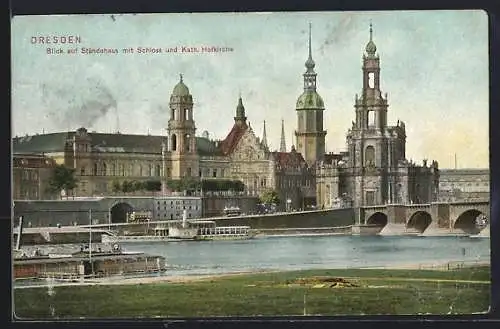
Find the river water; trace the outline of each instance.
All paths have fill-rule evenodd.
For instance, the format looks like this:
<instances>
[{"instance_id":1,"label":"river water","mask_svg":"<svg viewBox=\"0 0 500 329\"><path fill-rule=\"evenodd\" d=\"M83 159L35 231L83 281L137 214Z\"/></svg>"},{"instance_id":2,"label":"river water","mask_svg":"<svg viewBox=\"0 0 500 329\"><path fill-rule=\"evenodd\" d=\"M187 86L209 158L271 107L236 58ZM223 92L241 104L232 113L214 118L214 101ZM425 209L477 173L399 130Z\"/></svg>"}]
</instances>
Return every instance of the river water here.
<instances>
[{"instance_id":1,"label":"river water","mask_svg":"<svg viewBox=\"0 0 500 329\"><path fill-rule=\"evenodd\" d=\"M349 268L394 266L412 264L435 264L453 261L477 261L484 262L490 260L490 239L474 239L467 237L370 236L310 236L308 237L270 237L247 240L219 241L197 241L137 243L122 243L123 250L143 252L166 257L168 267L167 275L190 275L227 273L244 271L289 270L332 268Z\"/></svg>"}]
</instances>

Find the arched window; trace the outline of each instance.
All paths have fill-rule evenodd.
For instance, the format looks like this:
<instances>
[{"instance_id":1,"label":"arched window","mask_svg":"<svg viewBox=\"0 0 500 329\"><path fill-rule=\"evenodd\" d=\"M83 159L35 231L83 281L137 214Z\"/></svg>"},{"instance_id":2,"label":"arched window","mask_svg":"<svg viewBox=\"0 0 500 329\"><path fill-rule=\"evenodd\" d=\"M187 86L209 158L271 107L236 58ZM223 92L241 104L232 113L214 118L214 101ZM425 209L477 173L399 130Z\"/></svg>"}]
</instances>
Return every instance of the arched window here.
<instances>
[{"instance_id":1,"label":"arched window","mask_svg":"<svg viewBox=\"0 0 500 329\"><path fill-rule=\"evenodd\" d=\"M376 125L375 122L375 112L373 111L368 111L368 126L370 127L374 127Z\"/></svg>"},{"instance_id":2,"label":"arched window","mask_svg":"<svg viewBox=\"0 0 500 329\"><path fill-rule=\"evenodd\" d=\"M149 164L149 176L154 176L153 167L153 165L151 164Z\"/></svg>"},{"instance_id":3,"label":"arched window","mask_svg":"<svg viewBox=\"0 0 500 329\"><path fill-rule=\"evenodd\" d=\"M185 149L188 153L190 150L190 139L191 139L189 134L185 134L184 137L184 141Z\"/></svg>"},{"instance_id":4,"label":"arched window","mask_svg":"<svg viewBox=\"0 0 500 329\"><path fill-rule=\"evenodd\" d=\"M139 176L143 176L143 169L142 165L139 165Z\"/></svg>"},{"instance_id":5,"label":"arched window","mask_svg":"<svg viewBox=\"0 0 500 329\"><path fill-rule=\"evenodd\" d=\"M171 111L171 118L172 120L176 120L176 110L172 108Z\"/></svg>"},{"instance_id":6,"label":"arched window","mask_svg":"<svg viewBox=\"0 0 500 329\"><path fill-rule=\"evenodd\" d=\"M107 167L106 163L102 163L101 170L101 174L102 176L106 176L107 174Z\"/></svg>"},{"instance_id":7,"label":"arched window","mask_svg":"<svg viewBox=\"0 0 500 329\"><path fill-rule=\"evenodd\" d=\"M82 167L80 170L80 174L81 176L85 175L85 167Z\"/></svg>"},{"instance_id":8,"label":"arched window","mask_svg":"<svg viewBox=\"0 0 500 329\"><path fill-rule=\"evenodd\" d=\"M171 138L171 143L172 151L176 151L177 149L177 137L174 133Z\"/></svg>"},{"instance_id":9,"label":"arched window","mask_svg":"<svg viewBox=\"0 0 500 329\"><path fill-rule=\"evenodd\" d=\"M157 177L161 176L160 174L161 168L159 164L157 166L156 164L155 171L155 176Z\"/></svg>"},{"instance_id":10,"label":"arched window","mask_svg":"<svg viewBox=\"0 0 500 329\"><path fill-rule=\"evenodd\" d=\"M94 176L98 174L98 164L96 163L94 163L93 170L93 174Z\"/></svg>"},{"instance_id":11,"label":"arched window","mask_svg":"<svg viewBox=\"0 0 500 329\"><path fill-rule=\"evenodd\" d=\"M189 120L191 119L189 113L190 115L190 112L188 108L187 107L184 111L184 116L185 120Z\"/></svg>"},{"instance_id":12,"label":"arched window","mask_svg":"<svg viewBox=\"0 0 500 329\"><path fill-rule=\"evenodd\" d=\"M374 88L375 77L374 72L370 72L368 75L368 87L370 88Z\"/></svg>"},{"instance_id":13,"label":"arched window","mask_svg":"<svg viewBox=\"0 0 500 329\"><path fill-rule=\"evenodd\" d=\"M365 152L365 166L374 166L375 164L375 150L373 146L367 146Z\"/></svg>"}]
</instances>

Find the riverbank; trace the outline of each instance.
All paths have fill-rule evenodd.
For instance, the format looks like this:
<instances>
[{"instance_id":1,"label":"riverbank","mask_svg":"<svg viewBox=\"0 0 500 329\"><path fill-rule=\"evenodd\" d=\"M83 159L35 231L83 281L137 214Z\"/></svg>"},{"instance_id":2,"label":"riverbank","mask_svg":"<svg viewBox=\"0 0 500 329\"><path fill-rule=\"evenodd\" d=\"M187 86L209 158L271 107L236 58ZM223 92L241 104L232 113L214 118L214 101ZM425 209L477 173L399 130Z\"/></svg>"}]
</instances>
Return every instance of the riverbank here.
<instances>
[{"instance_id":1,"label":"riverbank","mask_svg":"<svg viewBox=\"0 0 500 329\"><path fill-rule=\"evenodd\" d=\"M15 289L14 294L16 316L27 318L54 317L64 318L85 317L177 317L309 315L412 314L462 314L487 311L489 306L490 286L490 267L485 265L445 271L405 269L339 269L254 273L237 273L217 275L136 278L104 284L95 283L90 286L74 286Z\"/></svg>"}]
</instances>

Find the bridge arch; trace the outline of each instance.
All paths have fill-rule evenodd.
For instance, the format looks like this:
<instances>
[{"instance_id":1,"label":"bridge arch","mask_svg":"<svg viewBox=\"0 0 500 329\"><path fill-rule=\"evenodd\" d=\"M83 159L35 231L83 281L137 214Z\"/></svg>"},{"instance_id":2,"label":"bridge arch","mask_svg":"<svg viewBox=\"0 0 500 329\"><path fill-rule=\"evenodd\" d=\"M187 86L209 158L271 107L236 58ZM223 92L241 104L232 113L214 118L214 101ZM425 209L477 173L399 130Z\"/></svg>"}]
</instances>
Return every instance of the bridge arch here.
<instances>
[{"instance_id":1,"label":"bridge arch","mask_svg":"<svg viewBox=\"0 0 500 329\"><path fill-rule=\"evenodd\" d=\"M388 222L388 218L386 214L382 212L375 212L366 220L366 224L369 225L374 225L384 227L386 226Z\"/></svg>"},{"instance_id":2,"label":"bridge arch","mask_svg":"<svg viewBox=\"0 0 500 329\"><path fill-rule=\"evenodd\" d=\"M423 233L431 223L432 221L432 216L426 211L416 211L416 212L412 214L408 221L406 225L407 229L413 229L417 230L421 233Z\"/></svg>"},{"instance_id":3,"label":"bridge arch","mask_svg":"<svg viewBox=\"0 0 500 329\"><path fill-rule=\"evenodd\" d=\"M461 230L466 233L471 234L478 234L485 226L488 222L481 223L481 220L484 218L486 222L488 220L485 213L477 209L470 209L461 213L454 222L453 229Z\"/></svg>"},{"instance_id":4,"label":"bridge arch","mask_svg":"<svg viewBox=\"0 0 500 329\"><path fill-rule=\"evenodd\" d=\"M127 213L129 213L133 211L133 207L129 204L125 202L120 202L113 205L110 210L111 218L111 223L126 223L127 221Z\"/></svg>"}]
</instances>

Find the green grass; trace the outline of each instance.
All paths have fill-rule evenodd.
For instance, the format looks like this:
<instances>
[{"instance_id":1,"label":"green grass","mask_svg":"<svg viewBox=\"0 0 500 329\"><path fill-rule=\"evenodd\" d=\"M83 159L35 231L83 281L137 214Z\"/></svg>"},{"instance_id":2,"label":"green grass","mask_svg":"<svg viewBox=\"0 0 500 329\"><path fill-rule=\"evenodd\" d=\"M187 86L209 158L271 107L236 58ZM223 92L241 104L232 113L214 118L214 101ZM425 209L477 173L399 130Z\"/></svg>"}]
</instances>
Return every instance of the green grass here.
<instances>
[{"instance_id":1,"label":"green grass","mask_svg":"<svg viewBox=\"0 0 500 329\"><path fill-rule=\"evenodd\" d=\"M425 313L438 314L454 313L459 314L487 311L489 305L490 293L490 267L482 267L448 271L386 270L318 270L242 275L189 283L164 283L133 285L55 287L55 296L48 296L46 288L15 289L15 316L22 318L50 318L50 304L55 307L55 316L61 318L90 317L153 317L259 316L304 315L304 306L308 315L411 314ZM358 287L340 288L313 288L309 286L288 285L298 278L306 278L314 276L326 276L341 277L358 285Z\"/></svg>"}]
</instances>

